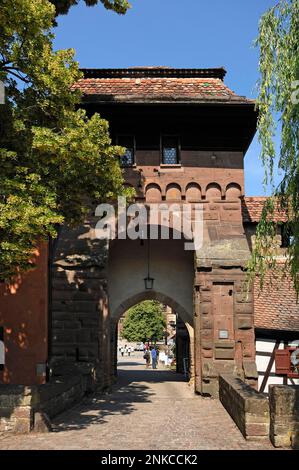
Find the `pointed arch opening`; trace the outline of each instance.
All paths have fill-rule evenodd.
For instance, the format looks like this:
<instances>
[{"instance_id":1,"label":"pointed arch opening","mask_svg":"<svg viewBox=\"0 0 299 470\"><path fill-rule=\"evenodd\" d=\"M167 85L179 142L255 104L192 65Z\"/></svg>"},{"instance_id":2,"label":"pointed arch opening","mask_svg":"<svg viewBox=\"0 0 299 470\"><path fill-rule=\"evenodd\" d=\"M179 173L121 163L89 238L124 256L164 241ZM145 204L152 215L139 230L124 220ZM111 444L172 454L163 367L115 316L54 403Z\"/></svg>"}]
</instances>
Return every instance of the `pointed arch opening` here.
<instances>
[{"instance_id":1,"label":"pointed arch opening","mask_svg":"<svg viewBox=\"0 0 299 470\"><path fill-rule=\"evenodd\" d=\"M116 318L114 349L114 369L117 376L119 370L122 375L133 370L136 374L136 382L139 377L157 382L166 380L177 381L188 380L192 377L193 337L193 327L182 319L187 317L187 312L171 298L156 291L145 291L125 300L115 312ZM152 317L156 315L155 323ZM161 318L165 322L160 324ZM149 324L145 325L148 318ZM156 354L156 358L151 355Z\"/></svg>"}]
</instances>

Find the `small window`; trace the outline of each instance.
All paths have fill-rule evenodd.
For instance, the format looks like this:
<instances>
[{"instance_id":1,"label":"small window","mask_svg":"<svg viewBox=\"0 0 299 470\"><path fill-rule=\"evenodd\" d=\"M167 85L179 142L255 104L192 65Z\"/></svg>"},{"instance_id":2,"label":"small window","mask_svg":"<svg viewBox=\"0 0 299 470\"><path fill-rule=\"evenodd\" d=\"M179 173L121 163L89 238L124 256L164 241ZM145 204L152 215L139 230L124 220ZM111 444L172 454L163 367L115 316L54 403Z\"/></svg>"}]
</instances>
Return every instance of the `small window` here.
<instances>
[{"instance_id":1,"label":"small window","mask_svg":"<svg viewBox=\"0 0 299 470\"><path fill-rule=\"evenodd\" d=\"M162 163L164 164L171 165L178 164L179 162L179 141L178 137L174 136L163 136L162 139Z\"/></svg>"},{"instance_id":2,"label":"small window","mask_svg":"<svg viewBox=\"0 0 299 470\"><path fill-rule=\"evenodd\" d=\"M118 136L117 141L118 145L126 148L125 153L120 158L121 166L125 167L129 167L134 165L135 159L135 140L134 136Z\"/></svg>"}]
</instances>

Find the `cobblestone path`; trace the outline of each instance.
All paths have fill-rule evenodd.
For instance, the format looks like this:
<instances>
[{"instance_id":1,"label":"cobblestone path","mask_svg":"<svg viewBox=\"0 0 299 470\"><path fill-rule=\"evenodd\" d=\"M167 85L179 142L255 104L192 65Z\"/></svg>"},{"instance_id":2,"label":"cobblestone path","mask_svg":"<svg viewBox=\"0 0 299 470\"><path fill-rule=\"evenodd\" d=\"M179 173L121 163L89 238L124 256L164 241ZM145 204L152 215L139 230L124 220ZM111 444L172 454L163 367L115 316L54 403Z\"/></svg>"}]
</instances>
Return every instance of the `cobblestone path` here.
<instances>
[{"instance_id":1,"label":"cobblestone path","mask_svg":"<svg viewBox=\"0 0 299 470\"><path fill-rule=\"evenodd\" d=\"M88 397L83 402L57 417L54 421L55 429L53 433L0 437L0 449L101 449L112 450L145 449L149 450L202 449L273 449L270 443L246 442L230 417L226 412L219 401L194 395L182 376L167 370L145 370L144 362L138 352L134 356L120 359L119 380L111 394Z\"/></svg>"}]
</instances>

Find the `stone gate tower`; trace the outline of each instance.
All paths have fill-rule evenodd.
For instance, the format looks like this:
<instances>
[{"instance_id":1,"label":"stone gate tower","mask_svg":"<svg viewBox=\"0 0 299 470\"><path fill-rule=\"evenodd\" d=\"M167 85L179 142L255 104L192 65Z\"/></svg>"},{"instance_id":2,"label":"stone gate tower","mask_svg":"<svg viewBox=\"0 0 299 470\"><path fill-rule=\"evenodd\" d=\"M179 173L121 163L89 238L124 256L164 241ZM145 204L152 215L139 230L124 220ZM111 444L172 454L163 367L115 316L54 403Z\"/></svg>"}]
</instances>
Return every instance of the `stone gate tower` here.
<instances>
[{"instance_id":1,"label":"stone gate tower","mask_svg":"<svg viewBox=\"0 0 299 470\"><path fill-rule=\"evenodd\" d=\"M195 390L200 393L217 396L219 372L232 372L253 385L256 379L252 296L244 298L242 287L245 277L244 268L250 253L244 230L242 215L242 200L244 196L244 156L255 133L257 116L253 101L237 95L224 84L225 69L179 69L160 67L145 67L125 69L83 69L84 77L75 85L83 91L82 105L90 115L96 111L109 121L112 141L127 148L121 162L127 184L135 188L137 200L146 203L163 201L167 204L173 203L193 205L200 202L203 206L204 222L204 243L198 251L184 255L177 246L157 241L155 264L156 290L146 295L170 303L189 326L192 343L192 363L195 367ZM113 372L115 323L124 309L146 297L138 280L141 256L140 245L111 246L104 255L104 246L94 239L94 221L91 217L78 231L64 230L57 247L53 280L52 322L53 326L52 356L55 360L96 363L100 380L109 381ZM171 255L166 256L167 249Z\"/></svg>"}]
</instances>

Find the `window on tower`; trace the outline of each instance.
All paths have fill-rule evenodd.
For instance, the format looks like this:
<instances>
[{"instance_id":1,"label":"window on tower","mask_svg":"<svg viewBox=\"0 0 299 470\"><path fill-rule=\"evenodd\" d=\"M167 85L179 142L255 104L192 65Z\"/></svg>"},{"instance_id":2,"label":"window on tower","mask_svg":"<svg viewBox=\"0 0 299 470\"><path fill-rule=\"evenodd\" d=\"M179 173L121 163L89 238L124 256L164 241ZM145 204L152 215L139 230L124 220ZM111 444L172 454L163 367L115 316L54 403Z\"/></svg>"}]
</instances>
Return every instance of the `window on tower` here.
<instances>
[{"instance_id":1,"label":"window on tower","mask_svg":"<svg viewBox=\"0 0 299 470\"><path fill-rule=\"evenodd\" d=\"M124 154L120 157L121 166L124 167L129 167L134 165L135 161L135 140L134 136L122 135L121 135L117 137L117 145L124 147L126 149Z\"/></svg>"},{"instance_id":2,"label":"window on tower","mask_svg":"<svg viewBox=\"0 0 299 470\"><path fill-rule=\"evenodd\" d=\"M176 136L162 136L162 164L170 165L174 165L179 163L179 138Z\"/></svg>"}]
</instances>

